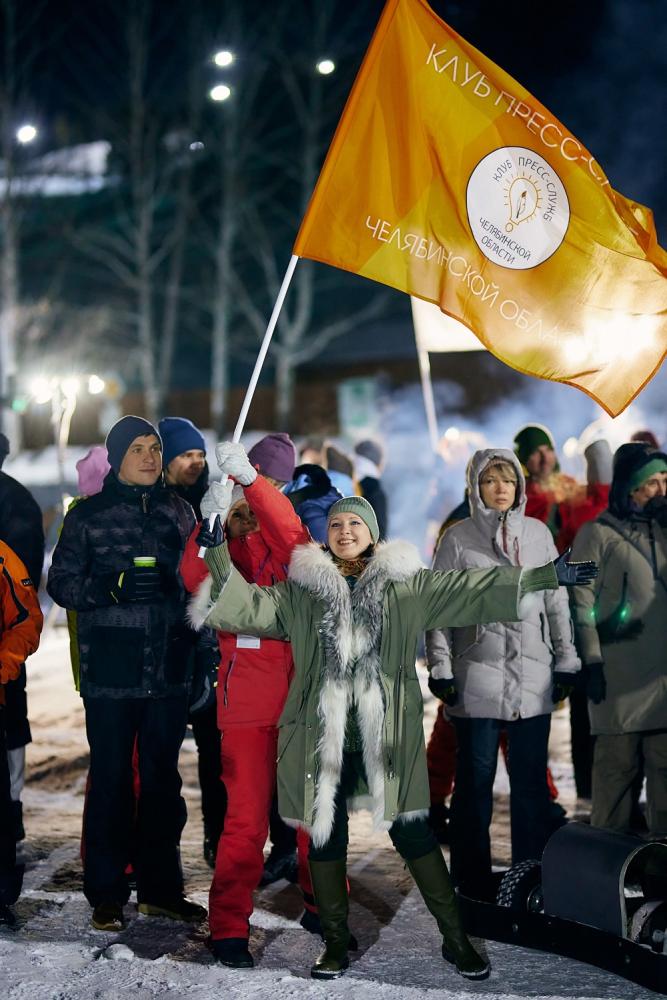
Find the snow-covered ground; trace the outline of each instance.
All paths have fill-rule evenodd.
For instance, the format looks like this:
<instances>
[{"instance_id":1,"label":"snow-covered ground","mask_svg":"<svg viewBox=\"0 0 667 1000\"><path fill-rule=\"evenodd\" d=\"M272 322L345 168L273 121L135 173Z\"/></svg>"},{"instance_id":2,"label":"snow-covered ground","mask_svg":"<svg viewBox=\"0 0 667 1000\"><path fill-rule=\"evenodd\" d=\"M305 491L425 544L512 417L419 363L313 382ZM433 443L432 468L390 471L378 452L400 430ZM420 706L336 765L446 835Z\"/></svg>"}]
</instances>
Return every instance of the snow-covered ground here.
<instances>
[{"instance_id":1,"label":"snow-covered ground","mask_svg":"<svg viewBox=\"0 0 667 1000\"><path fill-rule=\"evenodd\" d=\"M27 837L23 850L27 865L23 894L16 907L18 929L0 928L0 994L8 1000L103 1000L131 995L136 1000L163 997L203 1000L266 998L272 1000L343 998L347 1000L457 1000L477 996L509 1000L513 998L647 1000L655 994L589 966L566 959L491 942L482 943L494 967L489 981L474 985L462 980L442 961L438 931L386 836L372 833L367 816L353 817L350 842L351 924L361 946L346 977L329 984L309 979L309 969L321 945L298 925L301 908L298 889L283 881L258 892L250 939L257 967L250 971L233 971L216 964L205 945L207 929L138 916L133 902L126 907L127 927L121 934L99 933L90 927L90 909L82 893L78 842L87 760L82 708L72 686L65 629L49 631L38 653L29 662L29 692L34 741L28 753L29 780L24 793ZM196 754L191 740L185 740L181 760L189 818L181 847L190 897L205 904L210 873L201 859L202 836L196 782ZM575 806L567 753L567 719L559 712L554 720L553 759L562 800L571 809ZM495 862L508 864L507 783L502 763L499 767L493 835ZM435 707L427 692L427 725L431 726Z\"/></svg>"}]
</instances>

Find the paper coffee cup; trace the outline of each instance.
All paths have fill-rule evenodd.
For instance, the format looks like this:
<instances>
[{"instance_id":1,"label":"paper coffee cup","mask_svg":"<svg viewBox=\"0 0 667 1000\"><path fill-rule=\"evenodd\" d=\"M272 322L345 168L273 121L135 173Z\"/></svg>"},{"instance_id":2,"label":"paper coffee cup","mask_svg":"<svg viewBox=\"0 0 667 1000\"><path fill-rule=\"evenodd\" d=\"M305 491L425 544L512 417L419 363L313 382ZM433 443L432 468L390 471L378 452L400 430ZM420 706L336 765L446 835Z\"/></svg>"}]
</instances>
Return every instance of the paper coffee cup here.
<instances>
[{"instance_id":1,"label":"paper coffee cup","mask_svg":"<svg viewBox=\"0 0 667 1000\"><path fill-rule=\"evenodd\" d=\"M156 567L156 558L151 556L138 556L133 558L133 563L135 567Z\"/></svg>"}]
</instances>

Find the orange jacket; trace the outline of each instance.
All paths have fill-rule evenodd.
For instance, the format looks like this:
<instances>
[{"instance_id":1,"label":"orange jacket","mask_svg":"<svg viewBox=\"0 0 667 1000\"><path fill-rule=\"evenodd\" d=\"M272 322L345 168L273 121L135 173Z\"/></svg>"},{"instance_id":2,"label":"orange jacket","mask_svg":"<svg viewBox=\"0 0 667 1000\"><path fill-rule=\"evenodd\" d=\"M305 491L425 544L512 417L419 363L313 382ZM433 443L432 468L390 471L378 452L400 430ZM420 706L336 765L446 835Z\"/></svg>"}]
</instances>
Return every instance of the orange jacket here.
<instances>
[{"instance_id":1,"label":"orange jacket","mask_svg":"<svg viewBox=\"0 0 667 1000\"><path fill-rule=\"evenodd\" d=\"M34 586L23 563L9 546L0 541L0 704L5 704L4 685L18 677L21 665L38 647L43 618Z\"/></svg>"}]
</instances>

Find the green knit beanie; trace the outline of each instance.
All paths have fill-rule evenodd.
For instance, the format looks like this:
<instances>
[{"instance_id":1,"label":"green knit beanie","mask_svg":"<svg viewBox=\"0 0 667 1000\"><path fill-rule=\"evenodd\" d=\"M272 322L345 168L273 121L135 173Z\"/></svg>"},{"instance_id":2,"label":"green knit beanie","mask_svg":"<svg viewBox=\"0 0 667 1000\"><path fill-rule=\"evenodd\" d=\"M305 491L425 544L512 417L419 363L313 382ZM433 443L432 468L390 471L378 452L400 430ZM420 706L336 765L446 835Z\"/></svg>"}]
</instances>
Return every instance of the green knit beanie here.
<instances>
[{"instance_id":1,"label":"green knit beanie","mask_svg":"<svg viewBox=\"0 0 667 1000\"><path fill-rule=\"evenodd\" d=\"M513 444L514 451L521 464L525 465L531 454L544 444L555 451L555 443L549 431L541 425L527 425L516 434Z\"/></svg>"},{"instance_id":2,"label":"green knit beanie","mask_svg":"<svg viewBox=\"0 0 667 1000\"><path fill-rule=\"evenodd\" d=\"M334 503L328 511L327 525L335 515L342 513L353 513L362 519L369 529L373 544L377 543L379 538L379 528L375 513L369 502L365 498L355 495L340 499Z\"/></svg>"}]
</instances>

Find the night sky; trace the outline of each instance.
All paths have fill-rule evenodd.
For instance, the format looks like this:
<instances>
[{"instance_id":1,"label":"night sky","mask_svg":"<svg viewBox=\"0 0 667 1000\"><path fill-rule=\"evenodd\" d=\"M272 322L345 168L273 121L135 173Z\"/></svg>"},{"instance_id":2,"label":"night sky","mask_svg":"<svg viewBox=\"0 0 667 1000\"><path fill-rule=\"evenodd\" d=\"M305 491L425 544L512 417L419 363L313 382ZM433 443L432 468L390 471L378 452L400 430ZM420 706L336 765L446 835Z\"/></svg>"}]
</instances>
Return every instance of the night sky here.
<instances>
[{"instance_id":1,"label":"night sky","mask_svg":"<svg viewBox=\"0 0 667 1000\"><path fill-rule=\"evenodd\" d=\"M432 0L436 13L532 92L589 148L619 192L654 209L659 238L665 243L667 228L667 187L663 168L667 159L667 131L664 114L667 73L667 4L649 0L564 0L542 4L529 0L451 2ZM239 201L259 187L272 206L287 207L271 224L277 259L288 259L300 217L284 167L295 139L293 113L272 82L284 63L296 67L300 74L311 73L316 58L327 56L337 61L336 74L326 78L326 97L320 122L322 158L383 6L379 0L274 0L270 3L172 0L146 4L150 11L146 85L150 124L164 134L177 131L187 119L188 81L193 64L199 73L202 134L224 128L224 114L204 96L213 83L228 79L241 95L258 66L264 74L252 112L260 150L265 128L268 146L281 157L277 166L257 158L240 180ZM21 72L16 124L29 119L41 129L38 141L25 155L32 156L77 143L109 138L118 157L128 110L128 84L125 37L129 14L143 6L138 0L32 0L16 3L20 36L17 64ZM26 246L23 281L25 294L45 295L53 268L60 264L61 223L56 218ZM184 385L205 384L210 328L186 311L174 381ZM330 294L363 300L374 292L369 283L331 268L318 279ZM108 276L99 293L88 272L68 279L80 303L97 294L114 309L118 292ZM313 49L313 26L319 13L330 8L337 12L321 52ZM196 246L189 262L193 287L210 288L210 273L198 259ZM232 71L216 70L210 58L218 48L230 48L238 55ZM244 353L233 355L237 383L244 378L256 350L252 339ZM218 179L213 162L203 158L196 184L203 192ZM408 322L408 298L393 293L395 318ZM77 209L74 226L86 221L86 204ZM210 209L204 193L200 216ZM259 306L268 314L272 303L262 301Z\"/></svg>"},{"instance_id":2,"label":"night sky","mask_svg":"<svg viewBox=\"0 0 667 1000\"><path fill-rule=\"evenodd\" d=\"M564 0L541 4L530 0L471 0L461 3L433 0L433 10L544 102L593 152L619 191L653 207L660 229L667 223L667 198L664 174L667 134L664 112L667 77L667 5L651 0ZM103 0L34 0L19 5L21 22L28 21L24 44L31 48L36 38L40 44L25 81L25 111L41 122L44 146L87 138L100 138L106 113L118 113L123 105L122 54L123 11L132 3ZM152 83L175 118L182 104L188 22L199 5L203 25L200 52L203 64L210 53L226 43L225 19L235 5L256 30L257 52L270 43L275 2L234 3L173 0L155 5L151 23L153 45L151 69ZM383 5L375 0L351 0L336 5L341 14L354 12L355 36L340 46L334 36L330 53L338 62L344 91L351 84ZM291 50L284 57L297 59L316 3L293 2ZM216 74L212 65L203 71L213 80Z\"/></svg>"}]
</instances>

